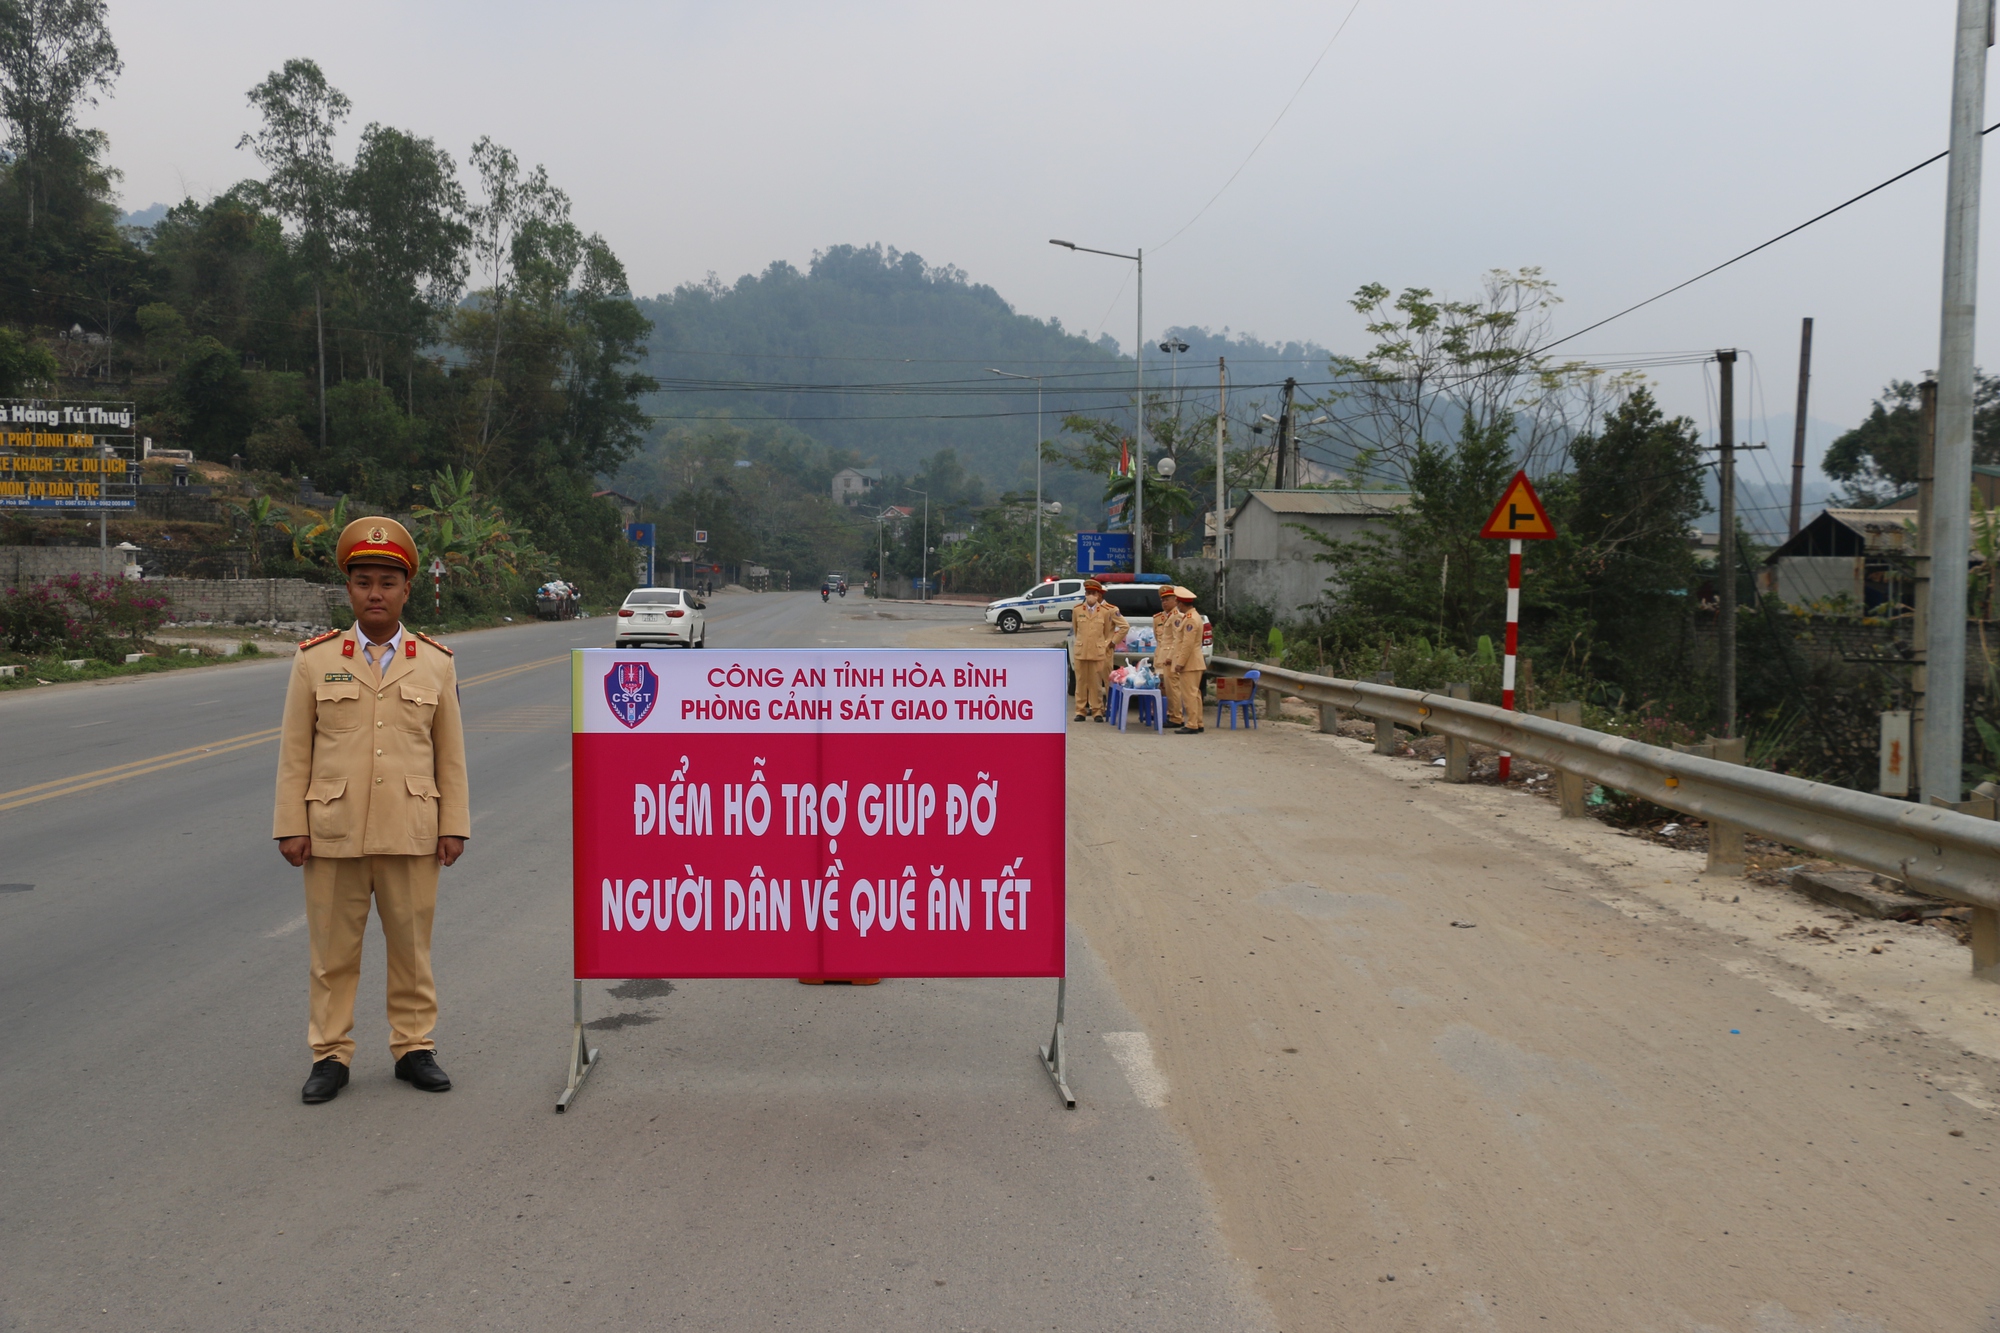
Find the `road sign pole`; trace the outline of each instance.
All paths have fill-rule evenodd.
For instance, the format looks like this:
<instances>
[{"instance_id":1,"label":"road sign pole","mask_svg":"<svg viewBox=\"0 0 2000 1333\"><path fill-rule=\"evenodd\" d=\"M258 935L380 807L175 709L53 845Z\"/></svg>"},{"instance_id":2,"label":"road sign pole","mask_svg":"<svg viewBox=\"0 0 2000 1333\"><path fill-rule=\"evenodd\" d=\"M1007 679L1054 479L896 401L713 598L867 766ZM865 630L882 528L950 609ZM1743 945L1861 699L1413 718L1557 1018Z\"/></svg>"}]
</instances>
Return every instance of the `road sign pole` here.
<instances>
[{"instance_id":1,"label":"road sign pole","mask_svg":"<svg viewBox=\"0 0 2000 1333\"><path fill-rule=\"evenodd\" d=\"M1519 608L1523 549L1521 538L1509 539L1505 637L1502 688L1502 709L1515 712L1515 688L1517 664ZM1503 784L1509 780L1511 769L1511 753L1503 750L1498 757L1498 779Z\"/></svg>"},{"instance_id":2,"label":"road sign pole","mask_svg":"<svg viewBox=\"0 0 2000 1333\"><path fill-rule=\"evenodd\" d=\"M1515 698L1523 540L1553 540L1557 534L1525 471L1517 471L1480 533L1483 539L1506 539L1508 543L1506 610L1501 708L1508 712L1516 711ZM1511 776L1511 753L1503 750L1498 757L1497 773L1499 781L1505 784Z\"/></svg>"}]
</instances>

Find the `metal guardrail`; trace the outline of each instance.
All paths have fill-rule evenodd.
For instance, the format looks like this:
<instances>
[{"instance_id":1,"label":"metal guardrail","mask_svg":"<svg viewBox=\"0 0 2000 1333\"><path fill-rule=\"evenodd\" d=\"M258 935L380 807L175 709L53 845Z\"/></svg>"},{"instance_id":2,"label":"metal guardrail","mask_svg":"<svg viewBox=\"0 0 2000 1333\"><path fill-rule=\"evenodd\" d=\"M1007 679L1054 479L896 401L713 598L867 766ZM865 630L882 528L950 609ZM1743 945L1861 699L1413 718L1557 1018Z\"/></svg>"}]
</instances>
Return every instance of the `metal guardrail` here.
<instances>
[{"instance_id":1,"label":"metal guardrail","mask_svg":"<svg viewBox=\"0 0 2000 1333\"><path fill-rule=\"evenodd\" d=\"M2000 909L2000 822L1681 753L1563 723L1448 696L1373 683L1317 676L1263 664L1216 656L1209 665L1212 675L1239 676L1252 669L1261 672L1260 686L1278 686L1307 702L1332 705L1369 718L1489 746L1644 798L1662 806L1709 821L1733 824L1833 860L1893 876L1930 893L1988 910Z\"/></svg>"}]
</instances>

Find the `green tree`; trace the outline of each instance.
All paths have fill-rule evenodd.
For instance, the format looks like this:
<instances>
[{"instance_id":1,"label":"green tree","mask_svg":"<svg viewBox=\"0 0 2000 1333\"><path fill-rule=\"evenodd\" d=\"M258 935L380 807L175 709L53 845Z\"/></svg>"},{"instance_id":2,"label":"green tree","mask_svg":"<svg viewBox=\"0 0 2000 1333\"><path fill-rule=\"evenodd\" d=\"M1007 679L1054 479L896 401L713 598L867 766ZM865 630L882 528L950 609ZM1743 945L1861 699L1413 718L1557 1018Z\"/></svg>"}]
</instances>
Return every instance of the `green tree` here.
<instances>
[{"instance_id":1,"label":"green tree","mask_svg":"<svg viewBox=\"0 0 2000 1333\"><path fill-rule=\"evenodd\" d=\"M1857 426L1837 437L1823 458L1823 471L1844 486L1844 501L1857 507L1874 507L1915 485L1920 427L1919 386L1913 381L1892 380L1872 405L1868 416ZM2000 379L1975 372L1974 423L1974 462L2000 465Z\"/></svg>"},{"instance_id":2,"label":"green tree","mask_svg":"<svg viewBox=\"0 0 2000 1333\"><path fill-rule=\"evenodd\" d=\"M241 367L239 355L209 336L192 342L175 376L173 396L179 437L200 457L220 462L241 449L255 422L251 383Z\"/></svg>"},{"instance_id":3,"label":"green tree","mask_svg":"<svg viewBox=\"0 0 2000 1333\"><path fill-rule=\"evenodd\" d=\"M1550 483L1545 496L1560 535L1536 561L1538 578L1525 619L1530 633L1548 649L1567 651L1581 639L1593 672L1637 694L1674 694L1686 689L1684 637L1698 571L1688 534L1704 509L1701 434L1691 418L1667 418L1643 387L1605 416L1600 427L1571 444L1573 473Z\"/></svg>"},{"instance_id":4,"label":"green tree","mask_svg":"<svg viewBox=\"0 0 2000 1333\"><path fill-rule=\"evenodd\" d=\"M1504 421L1512 433L1519 465L1539 474L1562 470L1565 444L1602 410L1606 382L1598 371L1581 360L1556 360L1540 353L1556 304L1555 286L1537 267L1487 273L1482 297L1470 301L1439 298L1432 289L1411 287L1396 295L1380 283L1362 286L1348 304L1363 318L1374 345L1359 356L1332 356L1329 368L1341 387L1316 402L1330 417L1324 433L1332 448L1344 454L1356 485L1372 475L1411 484L1421 451L1450 441L1454 427L1485 439Z\"/></svg>"},{"instance_id":5,"label":"green tree","mask_svg":"<svg viewBox=\"0 0 2000 1333\"><path fill-rule=\"evenodd\" d=\"M27 232L35 231L38 202L46 200L48 171L77 134L76 115L83 105L96 105L98 94L109 91L123 63L107 27L104 0L0 0L0 113L9 123L8 147L15 153L24 185Z\"/></svg>"},{"instance_id":6,"label":"green tree","mask_svg":"<svg viewBox=\"0 0 2000 1333\"><path fill-rule=\"evenodd\" d=\"M325 287L333 273L345 225L345 171L333 153L333 136L352 108L348 98L330 85L315 61L294 58L248 92L249 103L263 117L263 129L240 138L238 148L249 147L270 172L261 190L277 213L295 228L294 244L312 285L317 348L320 448L327 446L325 323Z\"/></svg>"},{"instance_id":7,"label":"green tree","mask_svg":"<svg viewBox=\"0 0 2000 1333\"><path fill-rule=\"evenodd\" d=\"M364 131L352 168L346 175L347 274L355 290L372 375L385 379L384 359L391 346L402 354L406 368L405 405L414 414L414 366L421 347L436 337L444 317L461 296L468 270L467 248L471 239L465 196L451 156L430 140L372 123Z\"/></svg>"},{"instance_id":8,"label":"green tree","mask_svg":"<svg viewBox=\"0 0 2000 1333\"><path fill-rule=\"evenodd\" d=\"M0 328L0 397L44 396L50 393L60 372L54 357L46 349L32 343L15 329Z\"/></svg>"}]
</instances>

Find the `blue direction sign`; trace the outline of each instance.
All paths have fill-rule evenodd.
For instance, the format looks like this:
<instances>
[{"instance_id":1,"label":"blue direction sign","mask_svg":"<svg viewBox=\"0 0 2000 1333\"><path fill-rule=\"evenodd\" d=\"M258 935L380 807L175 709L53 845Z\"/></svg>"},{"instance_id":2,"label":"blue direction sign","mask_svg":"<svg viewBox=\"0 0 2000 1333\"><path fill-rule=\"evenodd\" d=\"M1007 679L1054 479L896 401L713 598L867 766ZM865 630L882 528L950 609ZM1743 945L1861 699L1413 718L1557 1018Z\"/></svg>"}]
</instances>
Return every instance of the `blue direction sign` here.
<instances>
[{"instance_id":1,"label":"blue direction sign","mask_svg":"<svg viewBox=\"0 0 2000 1333\"><path fill-rule=\"evenodd\" d=\"M1079 574L1088 575L1115 572L1129 572L1133 566L1134 555L1132 534L1126 533L1086 533L1077 533L1077 566Z\"/></svg>"},{"instance_id":2,"label":"blue direction sign","mask_svg":"<svg viewBox=\"0 0 2000 1333\"><path fill-rule=\"evenodd\" d=\"M653 547L655 543L655 523L631 523L626 526L628 541L642 547Z\"/></svg>"}]
</instances>

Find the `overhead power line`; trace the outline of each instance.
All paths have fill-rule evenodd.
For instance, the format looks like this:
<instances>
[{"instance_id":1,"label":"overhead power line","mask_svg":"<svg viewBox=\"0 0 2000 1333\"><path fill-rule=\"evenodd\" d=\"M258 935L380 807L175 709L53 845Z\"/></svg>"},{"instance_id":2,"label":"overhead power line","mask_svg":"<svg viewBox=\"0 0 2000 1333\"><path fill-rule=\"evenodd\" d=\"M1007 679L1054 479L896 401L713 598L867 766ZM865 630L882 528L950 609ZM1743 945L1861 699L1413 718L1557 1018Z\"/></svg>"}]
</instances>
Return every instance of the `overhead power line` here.
<instances>
[{"instance_id":1,"label":"overhead power line","mask_svg":"<svg viewBox=\"0 0 2000 1333\"><path fill-rule=\"evenodd\" d=\"M1185 224L1154 249L1164 249L1203 216L1241 174L1288 113L1360 6L1361 0L1354 0L1353 4L1300 82L1265 132L1256 142L1236 169L1208 201Z\"/></svg>"},{"instance_id":2,"label":"overhead power line","mask_svg":"<svg viewBox=\"0 0 2000 1333\"><path fill-rule=\"evenodd\" d=\"M1739 262L1819 222L1949 156L1947 151L1938 153L1823 212L1749 249L1659 293L1594 323L1535 349L1535 355L1602 327ZM1982 136L2000 128L2000 121L1981 131Z\"/></svg>"}]
</instances>

